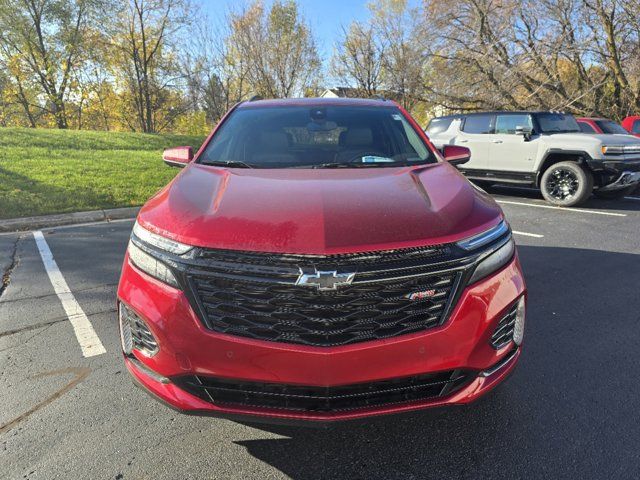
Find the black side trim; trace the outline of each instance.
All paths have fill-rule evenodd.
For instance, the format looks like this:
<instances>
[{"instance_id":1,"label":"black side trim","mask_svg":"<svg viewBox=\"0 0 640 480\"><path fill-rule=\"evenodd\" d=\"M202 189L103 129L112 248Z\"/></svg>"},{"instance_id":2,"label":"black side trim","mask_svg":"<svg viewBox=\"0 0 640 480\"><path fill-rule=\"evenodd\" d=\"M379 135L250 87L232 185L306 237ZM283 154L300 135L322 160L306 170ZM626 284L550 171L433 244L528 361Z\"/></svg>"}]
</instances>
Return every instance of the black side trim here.
<instances>
[{"instance_id":1,"label":"black side trim","mask_svg":"<svg viewBox=\"0 0 640 480\"><path fill-rule=\"evenodd\" d=\"M465 169L461 167L460 170L467 178L479 180L491 180L497 183L507 183L532 184L535 182L536 174L532 172L519 172L495 170Z\"/></svg>"}]
</instances>

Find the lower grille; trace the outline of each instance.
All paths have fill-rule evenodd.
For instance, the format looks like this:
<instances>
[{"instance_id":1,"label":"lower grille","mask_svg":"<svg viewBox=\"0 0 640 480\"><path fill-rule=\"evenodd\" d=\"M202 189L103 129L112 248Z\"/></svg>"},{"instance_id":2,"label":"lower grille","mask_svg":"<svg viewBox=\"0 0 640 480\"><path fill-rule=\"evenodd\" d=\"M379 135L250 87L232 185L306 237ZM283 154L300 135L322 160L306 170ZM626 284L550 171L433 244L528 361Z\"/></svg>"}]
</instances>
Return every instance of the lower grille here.
<instances>
[{"instance_id":1,"label":"lower grille","mask_svg":"<svg viewBox=\"0 0 640 480\"><path fill-rule=\"evenodd\" d=\"M334 412L446 397L459 390L473 379L474 375L461 369L430 374L379 381L371 383L363 383L331 387L321 387L265 383L247 382L201 376L182 376L171 379L177 386L198 397L211 403L220 404L312 412Z\"/></svg>"},{"instance_id":2,"label":"lower grille","mask_svg":"<svg viewBox=\"0 0 640 480\"><path fill-rule=\"evenodd\" d=\"M513 340L513 336L517 312L518 304L517 302L499 322L491 338L490 342L493 348L499 349L509 344Z\"/></svg>"}]
</instances>

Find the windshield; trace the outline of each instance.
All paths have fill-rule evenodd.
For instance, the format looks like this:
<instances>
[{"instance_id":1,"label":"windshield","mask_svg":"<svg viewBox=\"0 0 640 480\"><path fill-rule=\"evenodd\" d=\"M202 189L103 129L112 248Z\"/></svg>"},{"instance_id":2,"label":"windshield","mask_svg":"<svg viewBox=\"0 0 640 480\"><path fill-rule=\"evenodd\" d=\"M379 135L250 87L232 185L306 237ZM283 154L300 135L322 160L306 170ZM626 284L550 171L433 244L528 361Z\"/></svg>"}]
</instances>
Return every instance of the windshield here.
<instances>
[{"instance_id":1,"label":"windshield","mask_svg":"<svg viewBox=\"0 0 640 480\"><path fill-rule=\"evenodd\" d=\"M603 133L610 134L623 134L628 135L629 133L620 125L611 120L596 120L595 123L599 126Z\"/></svg>"},{"instance_id":2,"label":"windshield","mask_svg":"<svg viewBox=\"0 0 640 480\"><path fill-rule=\"evenodd\" d=\"M536 116L541 133L568 133L573 132L580 133L581 131L580 127L574 117L568 114L554 113L541 113Z\"/></svg>"},{"instance_id":3,"label":"windshield","mask_svg":"<svg viewBox=\"0 0 640 480\"><path fill-rule=\"evenodd\" d=\"M329 106L293 106L275 107L242 107L233 112L213 137L198 161L204 164L228 164L235 167L262 168L299 168L380 167L433 163L437 161L425 143L402 114L397 107Z\"/></svg>"},{"instance_id":4,"label":"windshield","mask_svg":"<svg viewBox=\"0 0 640 480\"><path fill-rule=\"evenodd\" d=\"M453 117L445 117L443 118L435 118L430 121L427 127L426 132L430 136L438 134L446 131L449 127L453 121Z\"/></svg>"}]
</instances>

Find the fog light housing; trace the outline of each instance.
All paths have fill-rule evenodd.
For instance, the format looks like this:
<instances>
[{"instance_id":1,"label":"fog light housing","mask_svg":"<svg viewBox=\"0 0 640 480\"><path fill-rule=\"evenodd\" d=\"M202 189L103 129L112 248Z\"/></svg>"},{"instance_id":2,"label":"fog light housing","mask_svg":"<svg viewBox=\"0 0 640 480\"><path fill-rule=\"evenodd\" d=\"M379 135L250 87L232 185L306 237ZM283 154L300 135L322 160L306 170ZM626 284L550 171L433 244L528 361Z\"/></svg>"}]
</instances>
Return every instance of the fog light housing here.
<instances>
[{"instance_id":1,"label":"fog light housing","mask_svg":"<svg viewBox=\"0 0 640 480\"><path fill-rule=\"evenodd\" d=\"M513 333L513 342L518 346L520 346L523 340L525 321L526 312L525 299L523 295L519 300L517 306L514 326Z\"/></svg>"},{"instance_id":2,"label":"fog light housing","mask_svg":"<svg viewBox=\"0 0 640 480\"><path fill-rule=\"evenodd\" d=\"M522 295L518 300L511 305L509 309L499 321L491 337L490 341L491 345L494 349L498 350L509 345L513 342L517 347L521 344L523 339L525 316L525 299Z\"/></svg>"},{"instance_id":3,"label":"fog light housing","mask_svg":"<svg viewBox=\"0 0 640 480\"><path fill-rule=\"evenodd\" d=\"M127 309L121 302L119 305L119 317L120 331L121 343L123 352L127 355L131 354L133 350L133 342L131 328L128 314Z\"/></svg>"},{"instance_id":4,"label":"fog light housing","mask_svg":"<svg viewBox=\"0 0 640 480\"><path fill-rule=\"evenodd\" d=\"M134 349L148 357L154 356L159 350L158 343L145 322L134 312L124 304L120 302L119 307L119 317L121 341L123 352L127 355L131 355Z\"/></svg>"}]
</instances>

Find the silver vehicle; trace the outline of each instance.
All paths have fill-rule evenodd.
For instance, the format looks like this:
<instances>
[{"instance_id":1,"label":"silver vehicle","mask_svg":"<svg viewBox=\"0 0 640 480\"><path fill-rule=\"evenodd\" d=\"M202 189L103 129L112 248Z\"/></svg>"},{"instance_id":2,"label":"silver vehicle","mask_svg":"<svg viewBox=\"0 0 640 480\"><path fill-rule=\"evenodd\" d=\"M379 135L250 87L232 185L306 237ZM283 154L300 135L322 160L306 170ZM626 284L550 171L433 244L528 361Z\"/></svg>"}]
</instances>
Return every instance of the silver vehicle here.
<instances>
[{"instance_id":1,"label":"silver vehicle","mask_svg":"<svg viewBox=\"0 0 640 480\"><path fill-rule=\"evenodd\" d=\"M445 145L459 145L468 147L471 151L471 160L459 167L464 174L482 186L498 183L520 184L539 188L547 201L560 206L576 206L587 200L592 193L601 198L611 199L625 196L637 187L640 182L640 138L629 135L584 134L573 115L550 111L532 112L487 112L455 115L433 118L425 131L436 147L441 148Z\"/></svg>"}]
</instances>

